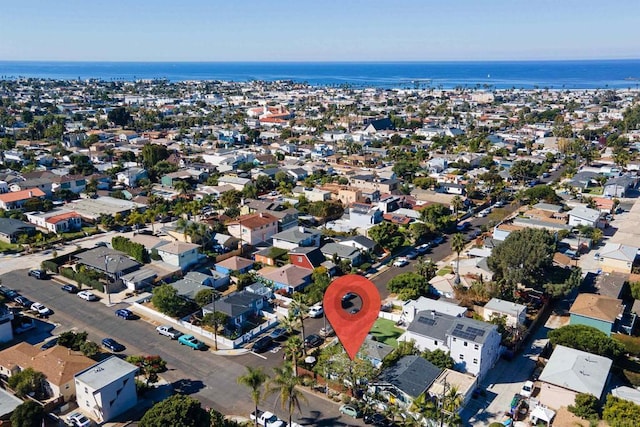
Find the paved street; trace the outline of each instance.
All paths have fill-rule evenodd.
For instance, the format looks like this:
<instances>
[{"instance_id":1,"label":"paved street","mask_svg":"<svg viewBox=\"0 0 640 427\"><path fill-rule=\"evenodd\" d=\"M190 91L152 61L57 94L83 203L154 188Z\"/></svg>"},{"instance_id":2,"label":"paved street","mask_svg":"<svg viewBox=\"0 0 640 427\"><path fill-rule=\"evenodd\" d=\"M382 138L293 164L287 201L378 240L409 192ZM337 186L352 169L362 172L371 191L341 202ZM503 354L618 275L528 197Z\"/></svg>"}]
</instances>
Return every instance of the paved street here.
<instances>
[{"instance_id":1,"label":"paved street","mask_svg":"<svg viewBox=\"0 0 640 427\"><path fill-rule=\"evenodd\" d=\"M55 312L49 320L56 325L54 329L44 323L39 330L25 333L25 339L34 343L43 339L50 334L56 335L67 330L86 330L91 340L98 342L107 336L115 338L127 347L126 354L158 354L166 361L170 370L162 375L165 379L201 400L205 406L210 406L226 414L246 416L253 408L248 389L237 384L236 378L245 373L245 365L264 366L267 372L281 360L281 353L266 360L253 354L235 357L218 356L206 351L192 351L156 333L153 325L142 320L124 320L114 315L114 310L126 305L107 306L100 302L88 302L60 290L60 285L48 280L37 280L28 276L26 270L17 270L0 276L4 285L12 288L33 300L43 303ZM360 421L338 416L338 404L306 392L308 404L303 404L303 414L294 416L301 424L323 426L360 425ZM271 396L262 406L271 410L284 417L285 413Z\"/></svg>"}]
</instances>

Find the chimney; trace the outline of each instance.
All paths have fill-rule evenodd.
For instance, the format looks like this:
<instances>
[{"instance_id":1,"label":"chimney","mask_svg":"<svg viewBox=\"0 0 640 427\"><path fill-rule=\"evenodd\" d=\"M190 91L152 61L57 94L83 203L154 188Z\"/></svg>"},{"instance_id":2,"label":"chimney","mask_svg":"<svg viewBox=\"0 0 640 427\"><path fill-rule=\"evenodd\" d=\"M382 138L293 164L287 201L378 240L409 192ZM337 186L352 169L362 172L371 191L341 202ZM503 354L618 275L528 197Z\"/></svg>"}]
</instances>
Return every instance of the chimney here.
<instances>
[{"instance_id":1,"label":"chimney","mask_svg":"<svg viewBox=\"0 0 640 427\"><path fill-rule=\"evenodd\" d=\"M303 226L299 226L298 228L301 233L304 233L305 231L305 227Z\"/></svg>"},{"instance_id":2,"label":"chimney","mask_svg":"<svg viewBox=\"0 0 640 427\"><path fill-rule=\"evenodd\" d=\"M260 212L259 215L260 218L264 218L264 213L262 212Z\"/></svg>"},{"instance_id":3,"label":"chimney","mask_svg":"<svg viewBox=\"0 0 640 427\"><path fill-rule=\"evenodd\" d=\"M435 318L436 314L436 311L434 310L431 311L432 318Z\"/></svg>"},{"instance_id":4,"label":"chimney","mask_svg":"<svg viewBox=\"0 0 640 427\"><path fill-rule=\"evenodd\" d=\"M29 197L33 197L33 192L30 190L28 194L29 194Z\"/></svg>"}]
</instances>

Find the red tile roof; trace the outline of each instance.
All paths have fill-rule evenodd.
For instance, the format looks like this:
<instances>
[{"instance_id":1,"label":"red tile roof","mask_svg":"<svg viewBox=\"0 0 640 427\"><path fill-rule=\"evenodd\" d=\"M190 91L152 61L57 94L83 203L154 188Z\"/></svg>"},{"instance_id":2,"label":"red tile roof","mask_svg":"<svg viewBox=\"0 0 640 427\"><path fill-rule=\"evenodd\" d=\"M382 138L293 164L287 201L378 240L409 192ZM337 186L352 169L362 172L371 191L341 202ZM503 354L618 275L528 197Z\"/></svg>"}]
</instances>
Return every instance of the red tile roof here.
<instances>
[{"instance_id":1,"label":"red tile roof","mask_svg":"<svg viewBox=\"0 0 640 427\"><path fill-rule=\"evenodd\" d=\"M53 216L52 216L46 219L47 224L48 223L55 224L62 221L66 220L70 218L80 218L82 217L78 214L74 212L68 212L66 213L61 214Z\"/></svg>"},{"instance_id":2,"label":"red tile roof","mask_svg":"<svg viewBox=\"0 0 640 427\"><path fill-rule=\"evenodd\" d=\"M257 214L252 214L240 216L235 220L228 223L227 225L236 225L240 224L245 227L253 230L261 227L267 225L274 223L278 221L277 217L268 213L255 213Z\"/></svg>"},{"instance_id":3,"label":"red tile roof","mask_svg":"<svg viewBox=\"0 0 640 427\"><path fill-rule=\"evenodd\" d=\"M16 202L16 201L25 200L35 197L44 197L45 193L36 187L32 189L28 189L14 192L4 193L6 194L0 194L0 201L7 203Z\"/></svg>"}]
</instances>

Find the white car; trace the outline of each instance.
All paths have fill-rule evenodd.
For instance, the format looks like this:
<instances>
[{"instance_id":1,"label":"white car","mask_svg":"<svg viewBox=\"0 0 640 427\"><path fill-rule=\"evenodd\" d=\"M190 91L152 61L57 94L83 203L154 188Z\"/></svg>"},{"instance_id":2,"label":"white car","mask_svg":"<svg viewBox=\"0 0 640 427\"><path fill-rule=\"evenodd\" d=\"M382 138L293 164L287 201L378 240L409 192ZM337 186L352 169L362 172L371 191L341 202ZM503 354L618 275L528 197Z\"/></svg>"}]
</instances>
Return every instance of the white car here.
<instances>
[{"instance_id":1,"label":"white car","mask_svg":"<svg viewBox=\"0 0 640 427\"><path fill-rule=\"evenodd\" d=\"M323 309L322 305L315 305L309 308L309 317L314 318L318 318L322 316L324 312L323 313Z\"/></svg>"},{"instance_id":2,"label":"white car","mask_svg":"<svg viewBox=\"0 0 640 427\"><path fill-rule=\"evenodd\" d=\"M51 314L51 310L42 304L37 302L32 304L30 308L31 310L36 312L41 315L47 315Z\"/></svg>"},{"instance_id":3,"label":"white car","mask_svg":"<svg viewBox=\"0 0 640 427\"><path fill-rule=\"evenodd\" d=\"M71 426L80 427L87 427L91 426L91 420L89 419L84 415L78 412L73 412L66 417L67 423L71 425Z\"/></svg>"},{"instance_id":4,"label":"white car","mask_svg":"<svg viewBox=\"0 0 640 427\"><path fill-rule=\"evenodd\" d=\"M405 258L398 258L393 262L393 266L398 267L402 267L409 264L409 261Z\"/></svg>"},{"instance_id":5,"label":"white car","mask_svg":"<svg viewBox=\"0 0 640 427\"><path fill-rule=\"evenodd\" d=\"M531 381L526 381L522 387L522 388L519 394L523 396L528 398L531 397L534 390L534 383Z\"/></svg>"},{"instance_id":6,"label":"white car","mask_svg":"<svg viewBox=\"0 0 640 427\"><path fill-rule=\"evenodd\" d=\"M89 291L81 291L77 293L77 296L85 300L90 301L94 301L98 299L96 295Z\"/></svg>"}]
</instances>

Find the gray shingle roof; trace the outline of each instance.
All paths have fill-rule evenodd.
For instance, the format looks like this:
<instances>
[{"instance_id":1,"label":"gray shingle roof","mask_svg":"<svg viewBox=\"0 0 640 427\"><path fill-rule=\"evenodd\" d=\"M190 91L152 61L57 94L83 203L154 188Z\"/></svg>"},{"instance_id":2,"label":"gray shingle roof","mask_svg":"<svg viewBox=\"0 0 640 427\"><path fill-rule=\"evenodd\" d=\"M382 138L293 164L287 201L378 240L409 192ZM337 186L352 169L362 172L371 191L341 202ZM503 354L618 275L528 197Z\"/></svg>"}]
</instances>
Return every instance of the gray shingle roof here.
<instances>
[{"instance_id":1,"label":"gray shingle roof","mask_svg":"<svg viewBox=\"0 0 640 427\"><path fill-rule=\"evenodd\" d=\"M422 311L418 312L413 322L409 325L408 331L427 337L441 341L445 341L446 337L450 335L477 343L483 344L493 329L497 331L497 326L492 324L462 317L456 317L432 311Z\"/></svg>"},{"instance_id":2,"label":"gray shingle roof","mask_svg":"<svg viewBox=\"0 0 640 427\"><path fill-rule=\"evenodd\" d=\"M411 397L416 398L429 388L442 371L442 370L420 356L410 355L402 358L393 366L383 371L378 379L377 383L384 383L391 384Z\"/></svg>"}]
</instances>

